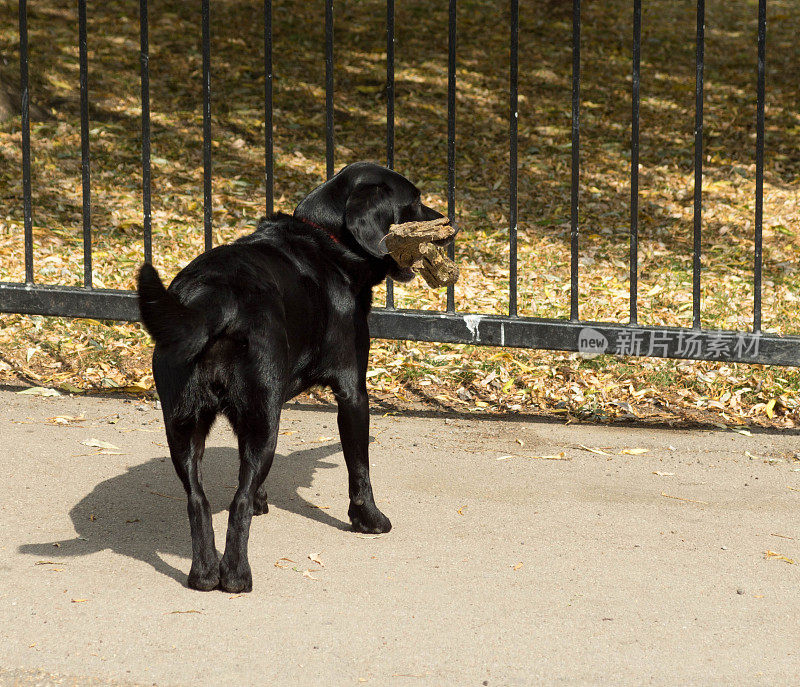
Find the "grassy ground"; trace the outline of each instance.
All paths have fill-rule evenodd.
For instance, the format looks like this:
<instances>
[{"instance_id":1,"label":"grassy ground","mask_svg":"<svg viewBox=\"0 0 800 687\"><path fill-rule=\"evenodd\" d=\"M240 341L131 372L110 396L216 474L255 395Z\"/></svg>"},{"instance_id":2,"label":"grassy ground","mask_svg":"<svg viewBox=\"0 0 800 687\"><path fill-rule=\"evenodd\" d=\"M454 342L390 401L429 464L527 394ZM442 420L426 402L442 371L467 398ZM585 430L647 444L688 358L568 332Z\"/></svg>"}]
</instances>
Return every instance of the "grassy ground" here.
<instances>
[{"instance_id":1,"label":"grassy ground","mask_svg":"<svg viewBox=\"0 0 800 687\"><path fill-rule=\"evenodd\" d=\"M578 417L774 423L789 427L798 421L798 374L794 369L604 357L588 360L557 353L376 340L369 381L375 394L402 406L417 401L468 410L562 413ZM691 297L695 2L655 0L644 4L642 56L639 319L642 324L691 325ZM707 7L703 252L703 326L745 330L751 325L755 158L756 1L737 0ZM519 155L519 311L525 316L564 317L569 314L569 260L571 3L549 0L521 7ZM508 3L463 0L459 4L457 132L457 217L463 228L456 251L463 278L456 287L456 307L471 312L504 313L508 298ZM580 317L587 320L628 321L628 272L631 2L583 3ZM142 259L138 3L110 0L89 10L94 284L129 289ZM154 2L150 15L154 254L156 266L170 278L202 248L202 99L199 9L189 3ZM29 1L32 99L52 110L52 118L32 125L35 280L42 283L82 284L80 145L76 11L73 1ZM212 63L215 244L250 231L263 211L263 24L258 3L218 0L212 3ZM765 174L763 323L766 331L798 334L798 191L800 182L797 25L800 9L794 1L769 2L767 133ZM276 207L289 212L307 191L324 180L324 77L322 4L283 1L274 3ZM139 326L2 315L0 375L73 389L150 388L148 339ZM396 168L421 185L427 203L446 208L446 4L420 1L397 3ZM336 3L336 168L357 159L385 160L385 2ZM23 280L20 125L11 121L0 128L0 281ZM399 307L442 309L445 292L428 290L422 282L394 287ZM0 53L12 67L17 62L16 7L0 6Z\"/></svg>"}]
</instances>

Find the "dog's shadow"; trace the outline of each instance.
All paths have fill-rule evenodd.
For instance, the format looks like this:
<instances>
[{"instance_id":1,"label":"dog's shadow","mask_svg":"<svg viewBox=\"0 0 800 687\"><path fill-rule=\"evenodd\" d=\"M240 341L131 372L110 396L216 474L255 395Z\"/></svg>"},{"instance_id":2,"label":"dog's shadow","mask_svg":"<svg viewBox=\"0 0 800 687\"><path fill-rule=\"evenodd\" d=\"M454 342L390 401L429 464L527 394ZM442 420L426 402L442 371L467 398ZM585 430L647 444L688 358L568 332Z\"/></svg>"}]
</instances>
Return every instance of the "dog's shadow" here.
<instances>
[{"instance_id":1,"label":"dog's shadow","mask_svg":"<svg viewBox=\"0 0 800 687\"><path fill-rule=\"evenodd\" d=\"M24 544L18 548L18 552L48 559L88 555L107 549L152 565L156 570L184 584L187 574L165 561L162 555L167 554L191 559L191 546L186 508L187 500L169 458L157 458L128 469L126 473L100 483L71 509L69 513L77 534L75 538L52 542ZM324 460L341 451L340 444L336 443L290 453L284 456L277 453L267 481L270 512L277 507L340 529L350 529L350 525L332 516L304 499L297 491L302 488L311 487L316 470L335 468L338 464ZM239 461L237 450L232 448L207 448L202 467L204 488L214 514L226 510L235 494Z\"/></svg>"}]
</instances>

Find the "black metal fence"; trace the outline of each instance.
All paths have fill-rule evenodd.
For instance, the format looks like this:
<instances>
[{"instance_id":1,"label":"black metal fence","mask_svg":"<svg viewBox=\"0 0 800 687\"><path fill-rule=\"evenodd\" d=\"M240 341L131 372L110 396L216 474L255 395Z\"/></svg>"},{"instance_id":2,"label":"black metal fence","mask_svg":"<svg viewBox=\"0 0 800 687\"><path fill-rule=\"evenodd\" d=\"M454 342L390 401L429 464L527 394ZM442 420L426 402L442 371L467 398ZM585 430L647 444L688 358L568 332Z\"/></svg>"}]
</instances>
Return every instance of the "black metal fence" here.
<instances>
[{"instance_id":1,"label":"black metal fence","mask_svg":"<svg viewBox=\"0 0 800 687\"><path fill-rule=\"evenodd\" d=\"M754 294L752 330L744 332L701 329L701 258L705 1L697 1L694 163L693 327L689 328L639 326L638 321L638 217L641 0L632 0L633 16L631 154L630 181L630 312L628 324L584 322L579 319L579 232L581 13L580 0L573 0L572 61L572 110L570 246L571 250L570 319L543 319L517 316L517 290L519 1L510 0L509 52L510 56L509 111L509 313L503 316L456 312L453 286L448 288L445 312L396 310L391 282L387 283L386 307L374 309L370 324L373 337L647 356L800 365L800 337L761 333L761 280L763 203L766 0L759 0L757 44L753 62L757 66L755 236L753 263ZM134 321L139 318L134 292L92 288L90 149L87 65L86 0L78 0L83 204L84 280L83 288L34 284L27 28L27 1L19 0L20 71L22 99L22 166L25 256L25 283L0 283L0 312L5 312ZM140 0L143 215L145 261L152 259L148 9L148 0ZM204 211L205 249L212 245L212 157L211 134L212 84L210 66L210 0L202 0ZM449 0L448 25L447 171L447 211L452 221L456 208L456 0ZM264 87L266 212L272 212L274 193L273 140L272 1L264 0ZM326 171L330 177L334 170L334 0L324 0L325 12ZM386 0L386 164L394 165L395 52L394 0Z\"/></svg>"}]
</instances>

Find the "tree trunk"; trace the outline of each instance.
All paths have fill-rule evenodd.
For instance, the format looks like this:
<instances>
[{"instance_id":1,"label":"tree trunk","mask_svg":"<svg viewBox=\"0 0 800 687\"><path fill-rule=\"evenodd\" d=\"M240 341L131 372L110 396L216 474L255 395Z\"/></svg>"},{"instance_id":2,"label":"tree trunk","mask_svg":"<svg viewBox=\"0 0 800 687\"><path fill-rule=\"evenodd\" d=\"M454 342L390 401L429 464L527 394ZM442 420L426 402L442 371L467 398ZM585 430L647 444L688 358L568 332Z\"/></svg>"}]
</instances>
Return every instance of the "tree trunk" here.
<instances>
[{"instance_id":1,"label":"tree trunk","mask_svg":"<svg viewBox=\"0 0 800 687\"><path fill-rule=\"evenodd\" d=\"M19 76L13 77L12 72L0 70L0 123L4 122L16 117L19 117L21 113L21 92L19 82ZM31 120L44 120L50 118L49 113L43 108L33 103L29 103L29 112ZM0 58L0 66L2 63L2 58Z\"/></svg>"},{"instance_id":2,"label":"tree trunk","mask_svg":"<svg viewBox=\"0 0 800 687\"><path fill-rule=\"evenodd\" d=\"M4 122L20 114L21 100L19 88L13 89L1 73L0 75L0 122Z\"/></svg>"}]
</instances>

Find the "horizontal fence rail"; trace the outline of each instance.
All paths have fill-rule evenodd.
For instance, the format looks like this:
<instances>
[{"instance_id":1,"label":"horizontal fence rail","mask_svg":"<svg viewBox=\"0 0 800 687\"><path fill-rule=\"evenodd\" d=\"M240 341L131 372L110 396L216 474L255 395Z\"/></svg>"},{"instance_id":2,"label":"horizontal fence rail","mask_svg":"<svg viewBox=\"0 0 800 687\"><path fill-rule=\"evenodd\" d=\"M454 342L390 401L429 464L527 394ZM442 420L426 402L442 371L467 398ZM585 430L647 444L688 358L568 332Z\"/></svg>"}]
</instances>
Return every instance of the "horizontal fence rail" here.
<instances>
[{"instance_id":1,"label":"horizontal fence rail","mask_svg":"<svg viewBox=\"0 0 800 687\"><path fill-rule=\"evenodd\" d=\"M766 0L758 0L756 67L756 171L753 272L754 284L753 330L746 332L702 329L701 322L703 110L705 45L705 1L698 0L696 7L692 313L692 328L645 326L638 325L638 232L642 0L632 0L630 219L629 243L630 307L628 323L586 322L579 319L581 16L581 0L573 0L571 104L565 102L565 110L571 107L570 253L569 318L551 319L518 316L518 239L519 0L510 0L508 34L509 62L508 138L509 164L509 303L507 315L456 312L454 288L448 286L445 312L396 309L392 282L388 280L385 307L374 309L370 317L371 335L380 338L573 351L588 355L607 354L800 366L800 336L784 336L761 332L763 191L765 108ZM27 1L19 0L22 169L25 283L0 282L0 312L127 321L140 319L135 292L92 288L92 250L88 53L87 0L78 0L78 27L83 239L83 287L34 284L33 209L32 204ZM148 0L139 0L140 36L142 210L144 259L152 259L150 104ZM203 88L203 155L204 249L212 248L212 112L211 13L210 0L201 0L199 16ZM448 0L447 81L447 166L446 183L447 213L452 222L456 216L457 0ZM273 122L273 16L271 0L264 0L264 152L265 210L272 213L275 198ZM334 82L334 0L324 0L324 122L326 176L334 174ZM386 165L394 168L395 133L395 2L386 0Z\"/></svg>"}]
</instances>

